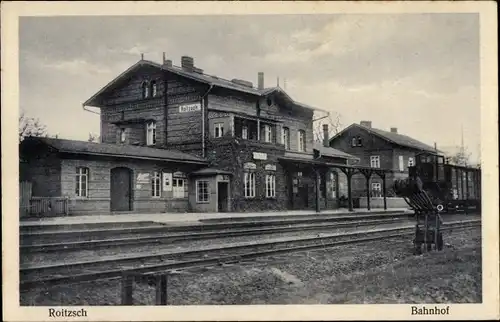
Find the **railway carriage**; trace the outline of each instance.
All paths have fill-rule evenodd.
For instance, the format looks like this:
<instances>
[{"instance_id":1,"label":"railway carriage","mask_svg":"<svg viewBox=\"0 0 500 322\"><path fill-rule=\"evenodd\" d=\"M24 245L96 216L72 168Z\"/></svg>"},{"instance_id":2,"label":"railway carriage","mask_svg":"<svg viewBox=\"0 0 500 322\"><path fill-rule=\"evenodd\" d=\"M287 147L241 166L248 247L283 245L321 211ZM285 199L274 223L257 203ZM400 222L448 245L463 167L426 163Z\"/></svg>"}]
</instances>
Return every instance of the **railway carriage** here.
<instances>
[{"instance_id":1,"label":"railway carriage","mask_svg":"<svg viewBox=\"0 0 500 322\"><path fill-rule=\"evenodd\" d=\"M413 210L417 221L414 242L415 248L417 253L421 252L421 246L425 245L429 251L434 243L436 250L443 249L443 238L440 228L442 221L440 213L480 211L481 203L481 173L479 168L466 167L451 164L441 155L435 153L425 152L417 155L415 165L409 167L409 178L394 182L394 190L398 196L403 197Z\"/></svg>"},{"instance_id":2,"label":"railway carriage","mask_svg":"<svg viewBox=\"0 0 500 322\"><path fill-rule=\"evenodd\" d=\"M416 164L409 168L409 179L419 177L422 182L422 188L428 193L432 200L434 206L442 205L443 209L442 212L460 212L479 211L481 204L481 176L481 172L479 168L468 167L450 164L443 155L427 152L416 155Z\"/></svg>"}]
</instances>

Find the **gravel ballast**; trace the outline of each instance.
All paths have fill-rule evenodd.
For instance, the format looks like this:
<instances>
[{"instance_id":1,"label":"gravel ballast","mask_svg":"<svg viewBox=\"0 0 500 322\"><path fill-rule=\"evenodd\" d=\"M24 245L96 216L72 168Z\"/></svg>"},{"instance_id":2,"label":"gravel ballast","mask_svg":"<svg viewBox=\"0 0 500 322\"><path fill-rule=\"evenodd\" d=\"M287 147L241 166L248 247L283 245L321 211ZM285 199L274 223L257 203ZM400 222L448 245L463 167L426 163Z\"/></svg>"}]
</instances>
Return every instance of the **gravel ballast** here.
<instances>
[{"instance_id":1,"label":"gravel ballast","mask_svg":"<svg viewBox=\"0 0 500 322\"><path fill-rule=\"evenodd\" d=\"M481 302L481 228L444 232L446 246L442 252L425 253L420 256L413 255L411 236L315 251L286 254L242 264L194 271L186 274L168 276L168 305L260 304L326 304L385 303L474 303ZM117 280L111 280L33 290L21 294L21 305L115 305L120 303L121 283ZM155 288L146 284L135 284L134 289L134 304L154 305Z\"/></svg>"}]
</instances>

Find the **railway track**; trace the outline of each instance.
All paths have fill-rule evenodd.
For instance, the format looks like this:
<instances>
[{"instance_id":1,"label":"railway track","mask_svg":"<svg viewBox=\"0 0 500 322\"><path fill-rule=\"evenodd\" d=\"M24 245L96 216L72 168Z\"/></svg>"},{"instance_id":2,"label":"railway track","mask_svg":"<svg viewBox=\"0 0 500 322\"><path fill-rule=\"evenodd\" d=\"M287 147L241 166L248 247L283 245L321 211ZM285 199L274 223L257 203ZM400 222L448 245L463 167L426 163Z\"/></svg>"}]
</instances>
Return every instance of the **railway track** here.
<instances>
[{"instance_id":1,"label":"railway track","mask_svg":"<svg viewBox=\"0 0 500 322\"><path fill-rule=\"evenodd\" d=\"M20 250L22 254L41 252L45 253L66 251L95 249L122 246L132 246L144 244L158 244L167 243L171 244L184 241L216 239L221 239L233 237L269 235L269 234L286 233L302 231L316 231L332 229L358 227L374 225L380 225L404 222L408 219L406 216L389 217L389 218L362 220L355 221L347 220L342 222L338 222L322 224L310 224L303 221L283 224L283 223L269 225L269 227L244 229L245 228L227 229L212 232L212 228L207 231L199 231L197 225L194 232L185 232L177 233L161 232L138 234L134 236L126 235L128 237L121 237L121 230L117 239L112 231L108 238L91 240L45 243L35 243L34 240L20 245Z\"/></svg>"},{"instance_id":2,"label":"railway track","mask_svg":"<svg viewBox=\"0 0 500 322\"><path fill-rule=\"evenodd\" d=\"M34 266L20 266L20 291L28 290L35 287L44 287L62 284L80 283L95 280L119 278L125 273L135 273L152 274L167 271L233 263L272 255L333 247L349 244L362 243L383 239L412 235L414 231L413 224L401 227L386 229L378 229L342 234L332 234L316 237L308 237L289 239L282 239L260 243L242 243L221 247L206 248L186 251L154 254L141 254L120 258L108 258L91 261ZM442 230L464 229L480 225L480 220L467 220L458 222L449 222L442 225Z\"/></svg>"}]
</instances>

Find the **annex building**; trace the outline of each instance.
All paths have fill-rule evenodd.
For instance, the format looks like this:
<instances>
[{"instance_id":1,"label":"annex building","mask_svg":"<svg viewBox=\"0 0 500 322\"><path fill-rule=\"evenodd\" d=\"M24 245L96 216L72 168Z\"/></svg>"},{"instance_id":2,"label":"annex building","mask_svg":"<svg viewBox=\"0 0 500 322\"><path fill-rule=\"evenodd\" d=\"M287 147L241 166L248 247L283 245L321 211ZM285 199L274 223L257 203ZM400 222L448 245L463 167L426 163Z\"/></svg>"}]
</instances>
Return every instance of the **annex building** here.
<instances>
[{"instance_id":1,"label":"annex building","mask_svg":"<svg viewBox=\"0 0 500 322\"><path fill-rule=\"evenodd\" d=\"M21 166L21 181L31 184L31 200L41 200L38 206L30 205L30 213L45 212L74 214L83 213L128 212L234 212L275 210L332 209L340 206L339 197L350 197L348 177L350 163L359 158L329 146L328 127L324 127L324 141L316 144L313 139L313 117L315 108L293 100L280 86L264 88L264 73L258 73L258 86L244 80L227 80L206 74L194 64L194 58L183 56L179 67L164 57L162 64L142 59L118 76L84 103L84 108L91 107L100 109L101 143L45 138L27 138L20 144Z\"/></svg>"}]
</instances>

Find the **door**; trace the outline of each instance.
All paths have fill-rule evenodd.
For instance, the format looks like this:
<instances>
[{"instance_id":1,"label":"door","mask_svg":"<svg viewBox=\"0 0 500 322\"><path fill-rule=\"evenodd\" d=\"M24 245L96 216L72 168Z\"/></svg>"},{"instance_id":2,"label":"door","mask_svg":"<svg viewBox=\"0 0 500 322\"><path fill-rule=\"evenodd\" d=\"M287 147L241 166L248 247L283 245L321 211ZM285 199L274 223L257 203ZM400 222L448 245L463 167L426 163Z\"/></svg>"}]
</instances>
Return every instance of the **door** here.
<instances>
[{"instance_id":1,"label":"door","mask_svg":"<svg viewBox=\"0 0 500 322\"><path fill-rule=\"evenodd\" d=\"M228 183L226 182L218 182L217 199L218 208L218 212L227 212L228 210Z\"/></svg>"},{"instance_id":2,"label":"door","mask_svg":"<svg viewBox=\"0 0 500 322\"><path fill-rule=\"evenodd\" d=\"M110 194L111 196L111 206L110 204L111 211L131 211L131 180L132 176L131 174L132 170L127 168L120 167L118 168L113 168L111 171Z\"/></svg>"}]
</instances>

